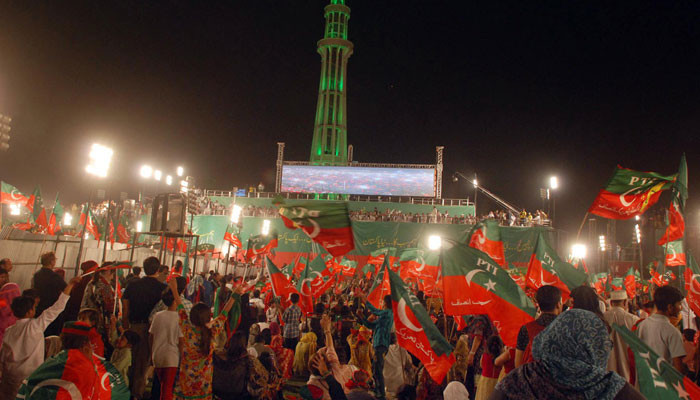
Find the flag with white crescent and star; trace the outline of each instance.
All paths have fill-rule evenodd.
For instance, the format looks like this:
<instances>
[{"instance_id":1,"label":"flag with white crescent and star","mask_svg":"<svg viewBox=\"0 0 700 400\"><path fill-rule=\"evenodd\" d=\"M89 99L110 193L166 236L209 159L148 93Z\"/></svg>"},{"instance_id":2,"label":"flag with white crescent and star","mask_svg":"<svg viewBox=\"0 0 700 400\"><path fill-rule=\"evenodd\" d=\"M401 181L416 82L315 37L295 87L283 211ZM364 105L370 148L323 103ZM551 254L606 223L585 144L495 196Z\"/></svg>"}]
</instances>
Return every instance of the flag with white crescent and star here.
<instances>
[{"instance_id":1,"label":"flag with white crescent and star","mask_svg":"<svg viewBox=\"0 0 700 400\"><path fill-rule=\"evenodd\" d=\"M311 265L315 261L312 261L306 265L300 274L296 284L296 289L301 297L299 305L304 313L309 313L313 312L313 308L314 300L313 302L314 292L312 283L317 277L311 269ZM314 260L320 260L325 269L325 264L320 256Z\"/></svg>"},{"instance_id":2,"label":"flag with white crescent and star","mask_svg":"<svg viewBox=\"0 0 700 400\"><path fill-rule=\"evenodd\" d=\"M529 262L525 281L527 286L535 290L544 285L549 285L554 286L560 289L562 293L562 300L565 302L569 297L571 290L585 283L589 276L583 270L577 269L569 263L563 261L552 247L548 243L543 233L539 233L534 250Z\"/></svg>"},{"instance_id":3,"label":"flag with white crescent and star","mask_svg":"<svg viewBox=\"0 0 700 400\"><path fill-rule=\"evenodd\" d=\"M473 314L487 314L497 329L504 343L508 346L516 347L518 331L522 325L534 320L536 310L532 302L521 288L516 284L507 271L502 268L485 253L464 244L443 240L442 265L443 294L445 311L448 315L459 316Z\"/></svg>"},{"instance_id":4,"label":"flag with white crescent and star","mask_svg":"<svg viewBox=\"0 0 700 400\"><path fill-rule=\"evenodd\" d=\"M355 248L353 232L349 215L348 207L346 202L294 202L288 205L282 198L276 198L273 203L279 208L279 212L287 228L292 229L300 228L315 242L321 245L334 257L342 256Z\"/></svg>"},{"instance_id":5,"label":"flag with white crescent and star","mask_svg":"<svg viewBox=\"0 0 700 400\"><path fill-rule=\"evenodd\" d=\"M380 308L384 298L390 291L389 277L386 272L390 270L388 258L385 258L384 262L380 268L368 293L367 297L367 301L377 308Z\"/></svg>"},{"instance_id":6,"label":"flag with white crescent and star","mask_svg":"<svg viewBox=\"0 0 700 400\"><path fill-rule=\"evenodd\" d=\"M418 283L420 290L426 291L426 282L432 283L437 282L440 270L439 263L439 253L417 248L409 248L402 251L399 258L400 268L399 273L401 278L405 281L410 278L415 279Z\"/></svg>"},{"instance_id":7,"label":"flag with white crescent and star","mask_svg":"<svg viewBox=\"0 0 700 400\"><path fill-rule=\"evenodd\" d=\"M20 192L17 188L10 184L3 181L0 184L0 203L7 204L16 204L26 206L28 198Z\"/></svg>"},{"instance_id":8,"label":"flag with white crescent and star","mask_svg":"<svg viewBox=\"0 0 700 400\"><path fill-rule=\"evenodd\" d=\"M686 299L690 308L696 315L700 315L700 268L692 254L693 253L688 252L688 264L685 270L684 270L685 286L687 293Z\"/></svg>"},{"instance_id":9,"label":"flag with white crescent and star","mask_svg":"<svg viewBox=\"0 0 700 400\"><path fill-rule=\"evenodd\" d=\"M385 272L389 276L395 331L398 345L412 354L420 360L433 380L438 383L442 383L448 371L455 362L455 356L453 352L453 348L440 332L417 297L406 286L398 274L385 267Z\"/></svg>"},{"instance_id":10,"label":"flag with white crescent and star","mask_svg":"<svg viewBox=\"0 0 700 400\"><path fill-rule=\"evenodd\" d=\"M468 245L481 251L487 254L503 268L509 268L505 258L504 248L500 233L500 229L498 221L492 218L484 221L480 221L475 224L468 236Z\"/></svg>"},{"instance_id":11,"label":"flag with white crescent and star","mask_svg":"<svg viewBox=\"0 0 700 400\"><path fill-rule=\"evenodd\" d=\"M298 293L297 289L292 284L289 278L284 275L272 261L269 257L265 257L266 264L270 278L271 286L274 295L281 298L283 302L288 301L289 297L292 293Z\"/></svg>"},{"instance_id":12,"label":"flag with white crescent and star","mask_svg":"<svg viewBox=\"0 0 700 400\"><path fill-rule=\"evenodd\" d=\"M124 379L115 367L108 361L93 354L90 361L80 350L73 349L62 351L47 360L33 372L22 384L17 395L17 399L45 400L68 399L99 400L126 400L130 399L130 393Z\"/></svg>"},{"instance_id":13,"label":"flag with white crescent and star","mask_svg":"<svg viewBox=\"0 0 700 400\"><path fill-rule=\"evenodd\" d=\"M589 209L589 213L612 219L629 219L642 214L659 200L662 191L670 189L677 175L664 176L654 172L643 172L624 168L618 165L613 175L604 188L600 192Z\"/></svg>"},{"instance_id":14,"label":"flag with white crescent and star","mask_svg":"<svg viewBox=\"0 0 700 400\"><path fill-rule=\"evenodd\" d=\"M649 346L638 338L634 333L619 325L613 323L613 328L627 344L633 353L640 392L648 399L654 399L663 400L667 399L700 400L700 388L688 378L684 376L663 358L658 356Z\"/></svg>"},{"instance_id":15,"label":"flag with white crescent and star","mask_svg":"<svg viewBox=\"0 0 700 400\"><path fill-rule=\"evenodd\" d=\"M274 231L267 235L258 234L258 235L250 236L248 240L247 247L245 254L246 260L251 260L255 257L264 255L269 254L272 250L278 246L278 235L276 231Z\"/></svg>"}]
</instances>

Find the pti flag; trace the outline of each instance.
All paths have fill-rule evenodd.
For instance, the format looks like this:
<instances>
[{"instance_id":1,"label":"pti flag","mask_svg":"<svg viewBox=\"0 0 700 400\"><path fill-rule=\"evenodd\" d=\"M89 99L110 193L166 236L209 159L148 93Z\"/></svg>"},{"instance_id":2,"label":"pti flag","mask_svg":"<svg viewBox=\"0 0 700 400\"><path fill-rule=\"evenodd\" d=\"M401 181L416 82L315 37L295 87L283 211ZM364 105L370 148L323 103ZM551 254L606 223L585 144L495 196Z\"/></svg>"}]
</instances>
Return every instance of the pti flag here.
<instances>
[{"instance_id":1,"label":"pti flag","mask_svg":"<svg viewBox=\"0 0 700 400\"><path fill-rule=\"evenodd\" d=\"M664 234L657 244L662 245L668 242L672 242L681 239L684 235L685 227L684 212L684 208L687 197L687 167L685 159L685 155L683 155L681 161L677 178L673 185L673 198L669 206L668 215L668 226Z\"/></svg>"},{"instance_id":2,"label":"pti flag","mask_svg":"<svg viewBox=\"0 0 700 400\"><path fill-rule=\"evenodd\" d=\"M677 240L675 241L666 243L663 247L664 247L665 259L665 266L677 266L686 265L686 257L682 240Z\"/></svg>"},{"instance_id":3,"label":"pti flag","mask_svg":"<svg viewBox=\"0 0 700 400\"><path fill-rule=\"evenodd\" d=\"M313 278L311 281L311 286L313 297L317 298L324 294L327 290L331 288L335 282L335 274L328 268L321 255L318 255L313 261L308 264L307 269L311 272L309 277Z\"/></svg>"},{"instance_id":4,"label":"pti flag","mask_svg":"<svg viewBox=\"0 0 700 400\"><path fill-rule=\"evenodd\" d=\"M624 285L627 295L629 299L634 299L636 295L636 281L637 279L636 272L633 267L630 267L626 274L624 278Z\"/></svg>"},{"instance_id":5,"label":"pti flag","mask_svg":"<svg viewBox=\"0 0 700 400\"><path fill-rule=\"evenodd\" d=\"M399 258L400 268L399 272L402 279L406 279L413 278L419 282L419 289L425 291L426 282L436 282L438 278L440 269L439 264L439 253L424 250L416 248L410 248L402 251Z\"/></svg>"},{"instance_id":6,"label":"pti flag","mask_svg":"<svg viewBox=\"0 0 700 400\"><path fill-rule=\"evenodd\" d=\"M28 198L20 192L17 188L12 185L2 181L0 184L0 203L7 204L18 204L23 206L27 206Z\"/></svg>"},{"instance_id":7,"label":"pti flag","mask_svg":"<svg viewBox=\"0 0 700 400\"><path fill-rule=\"evenodd\" d=\"M357 268L357 262L352 260L347 259L343 259L339 264L340 268L340 271L342 275L348 277L352 277L355 275Z\"/></svg>"},{"instance_id":8,"label":"pti flag","mask_svg":"<svg viewBox=\"0 0 700 400\"><path fill-rule=\"evenodd\" d=\"M687 292L686 298L689 306L696 315L700 315L700 269L696 261L691 253L688 253L688 259L689 263L684 272L685 282L685 288Z\"/></svg>"},{"instance_id":9,"label":"pti flag","mask_svg":"<svg viewBox=\"0 0 700 400\"><path fill-rule=\"evenodd\" d=\"M442 383L448 371L455 362L455 357L452 347L439 331L417 297L409 290L399 276L387 268L383 268L385 273L389 275L395 331L398 345L408 351L420 360L434 382Z\"/></svg>"},{"instance_id":10,"label":"pti flag","mask_svg":"<svg viewBox=\"0 0 700 400\"><path fill-rule=\"evenodd\" d=\"M58 198L58 194L57 194L53 209L48 222L48 234L51 235L59 234L62 230L60 225L63 218L64 212L63 208L60 204Z\"/></svg>"},{"instance_id":11,"label":"pti flag","mask_svg":"<svg viewBox=\"0 0 700 400\"><path fill-rule=\"evenodd\" d=\"M500 234L500 228L497 220L493 219L486 219L488 220L478 222L472 229L469 234L468 245L485 253L498 264L502 267L507 268L508 266L505 257L503 242L502 242Z\"/></svg>"},{"instance_id":12,"label":"pti flag","mask_svg":"<svg viewBox=\"0 0 700 400\"><path fill-rule=\"evenodd\" d=\"M299 305L304 313L309 313L313 312L313 300L314 294L312 282L317 278L314 272L310 269L313 261L307 265L301 273L297 281L296 288L301 297L301 300ZM320 259L318 256L316 260ZM322 258L321 261L323 263Z\"/></svg>"},{"instance_id":13,"label":"pti flag","mask_svg":"<svg viewBox=\"0 0 700 400\"><path fill-rule=\"evenodd\" d=\"M91 361L80 350L72 349L62 351L48 359L35 370L22 384L17 395L17 399L38 400L77 399L88 400L127 400L131 397L129 390L122 376L110 362L93 354Z\"/></svg>"},{"instance_id":14,"label":"pti flag","mask_svg":"<svg viewBox=\"0 0 700 400\"><path fill-rule=\"evenodd\" d=\"M613 328L627 344L633 353L640 392L648 399L676 399L693 400L700 399L700 388L688 378L673 368L666 360L655 353L647 344L642 341L632 332L620 325L613 324Z\"/></svg>"},{"instance_id":15,"label":"pti flag","mask_svg":"<svg viewBox=\"0 0 700 400\"><path fill-rule=\"evenodd\" d=\"M385 260L379 271L375 277L372 286L369 291L367 299L372 305L378 308L381 308L381 305L385 296L389 294L390 290L389 275L388 276L389 265L386 259Z\"/></svg>"},{"instance_id":16,"label":"pti flag","mask_svg":"<svg viewBox=\"0 0 700 400\"><path fill-rule=\"evenodd\" d=\"M121 243L128 243L130 240L130 236L127 226L128 228L128 221L126 217L127 216L122 216L119 221L117 227L117 240Z\"/></svg>"},{"instance_id":17,"label":"pti flag","mask_svg":"<svg viewBox=\"0 0 700 400\"><path fill-rule=\"evenodd\" d=\"M86 231L93 235L94 238L98 240L100 239L100 234L93 215L91 210L88 209L87 204L84 204L82 208L80 217L79 224L84 226Z\"/></svg>"},{"instance_id":18,"label":"pti flag","mask_svg":"<svg viewBox=\"0 0 700 400\"><path fill-rule=\"evenodd\" d=\"M388 255L389 257L389 265L392 266L396 261L396 257L397 249L394 247L385 247L371 252L367 260L367 264L370 264L378 266L383 265L385 256Z\"/></svg>"},{"instance_id":19,"label":"pti flag","mask_svg":"<svg viewBox=\"0 0 700 400\"><path fill-rule=\"evenodd\" d=\"M228 241L230 244L240 249L242 246L237 229L233 225L229 224L224 235L224 240Z\"/></svg>"},{"instance_id":20,"label":"pti flag","mask_svg":"<svg viewBox=\"0 0 700 400\"><path fill-rule=\"evenodd\" d=\"M269 258L270 257L265 257L267 267L270 278L271 285L273 292L276 297L280 297L286 301L292 293L298 293L297 289L292 285L290 281L277 267Z\"/></svg>"},{"instance_id":21,"label":"pti flag","mask_svg":"<svg viewBox=\"0 0 700 400\"><path fill-rule=\"evenodd\" d=\"M257 235L249 237L248 242L248 247L246 252L245 257L249 260L259 255L264 255L270 253L272 249L278 247L278 236L277 232L273 232L268 235Z\"/></svg>"},{"instance_id":22,"label":"pti flag","mask_svg":"<svg viewBox=\"0 0 700 400\"><path fill-rule=\"evenodd\" d=\"M533 320L536 312L534 305L524 292L513 280L510 275L485 253L462 244L443 241L442 277L444 288L444 303L445 311L448 315L459 316L471 314L487 314L497 328L504 343L508 346L515 347L519 330L522 325Z\"/></svg>"},{"instance_id":23,"label":"pti flag","mask_svg":"<svg viewBox=\"0 0 700 400\"><path fill-rule=\"evenodd\" d=\"M534 251L530 259L526 276L526 284L533 289L537 289L542 286L549 285L557 287L562 291L562 300L566 302L572 290L587 281L588 276L583 270L577 269L572 265L566 262L562 261L555 251L547 242L543 233L539 233Z\"/></svg>"},{"instance_id":24,"label":"pti flag","mask_svg":"<svg viewBox=\"0 0 700 400\"><path fill-rule=\"evenodd\" d=\"M657 202L662 191L671 188L677 175L664 176L654 172L644 172L623 168L618 165L613 175L608 182L605 188L601 190L588 211L593 214L612 219L629 219L642 214L650 207Z\"/></svg>"},{"instance_id":25,"label":"pti flag","mask_svg":"<svg viewBox=\"0 0 700 400\"><path fill-rule=\"evenodd\" d=\"M41 194L41 190L38 185L28 200L27 204L27 208L29 208L32 213L31 220L35 225L46 228L48 227L48 222L46 212L43 206L43 202Z\"/></svg>"},{"instance_id":26,"label":"pti flag","mask_svg":"<svg viewBox=\"0 0 700 400\"><path fill-rule=\"evenodd\" d=\"M341 256L354 249L354 241L347 203L343 202L297 202L286 206L281 199L275 199L276 204L279 208L279 212L286 226L291 229L301 228L313 241L318 243L335 257Z\"/></svg>"}]
</instances>

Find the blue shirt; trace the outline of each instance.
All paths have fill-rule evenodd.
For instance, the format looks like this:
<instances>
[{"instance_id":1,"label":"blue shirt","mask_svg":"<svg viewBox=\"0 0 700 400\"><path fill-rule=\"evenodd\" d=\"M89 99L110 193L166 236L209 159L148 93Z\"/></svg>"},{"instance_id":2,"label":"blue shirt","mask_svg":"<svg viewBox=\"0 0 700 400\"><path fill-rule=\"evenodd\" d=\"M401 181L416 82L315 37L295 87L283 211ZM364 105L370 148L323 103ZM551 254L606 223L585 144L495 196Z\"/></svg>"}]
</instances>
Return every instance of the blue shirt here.
<instances>
[{"instance_id":1,"label":"blue shirt","mask_svg":"<svg viewBox=\"0 0 700 400\"><path fill-rule=\"evenodd\" d=\"M379 310L370 303L366 301L366 304L370 312L378 317L375 321L371 322L363 319L360 322L373 331L373 347L376 348L383 346L387 348L389 347L391 339L391 330L393 322L393 311L390 309Z\"/></svg>"}]
</instances>

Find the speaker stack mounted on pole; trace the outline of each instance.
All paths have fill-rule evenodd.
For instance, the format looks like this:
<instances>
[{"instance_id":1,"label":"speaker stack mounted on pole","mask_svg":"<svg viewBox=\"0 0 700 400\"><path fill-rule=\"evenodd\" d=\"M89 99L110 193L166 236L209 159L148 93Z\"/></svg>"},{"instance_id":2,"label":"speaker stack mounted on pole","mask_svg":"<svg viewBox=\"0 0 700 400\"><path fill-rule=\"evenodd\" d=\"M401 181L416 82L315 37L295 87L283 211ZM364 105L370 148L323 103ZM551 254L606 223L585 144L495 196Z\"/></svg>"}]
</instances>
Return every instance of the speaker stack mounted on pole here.
<instances>
[{"instance_id":1,"label":"speaker stack mounted on pole","mask_svg":"<svg viewBox=\"0 0 700 400\"><path fill-rule=\"evenodd\" d=\"M162 232L176 234L185 234L185 228L186 199L184 195L179 193L170 193L166 194L160 194L155 197L153 201L152 215L150 229L151 232Z\"/></svg>"}]
</instances>

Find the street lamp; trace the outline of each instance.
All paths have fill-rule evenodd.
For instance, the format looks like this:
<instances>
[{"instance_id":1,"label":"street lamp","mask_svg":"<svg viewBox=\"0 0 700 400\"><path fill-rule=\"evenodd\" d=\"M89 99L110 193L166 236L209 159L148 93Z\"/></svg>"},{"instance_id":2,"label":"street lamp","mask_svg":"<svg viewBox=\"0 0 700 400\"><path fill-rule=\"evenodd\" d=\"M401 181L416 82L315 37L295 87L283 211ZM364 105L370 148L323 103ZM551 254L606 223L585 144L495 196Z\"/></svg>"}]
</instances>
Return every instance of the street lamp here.
<instances>
[{"instance_id":1,"label":"street lamp","mask_svg":"<svg viewBox=\"0 0 700 400\"><path fill-rule=\"evenodd\" d=\"M86 167L86 171L90 174L103 178L107 176L113 153L113 150L105 146L98 144L93 144L89 154L90 163Z\"/></svg>"},{"instance_id":2,"label":"street lamp","mask_svg":"<svg viewBox=\"0 0 700 400\"><path fill-rule=\"evenodd\" d=\"M162 175L162 171L159 170L155 170L153 174L154 179L157 181L161 181Z\"/></svg>"},{"instance_id":3,"label":"street lamp","mask_svg":"<svg viewBox=\"0 0 700 400\"><path fill-rule=\"evenodd\" d=\"M182 166L178 166L176 170L177 175L178 177L182 177L184 173L184 168Z\"/></svg>"},{"instance_id":4,"label":"street lamp","mask_svg":"<svg viewBox=\"0 0 700 400\"><path fill-rule=\"evenodd\" d=\"M147 179L151 177L153 173L153 170L151 166L147 165L143 165L140 170L140 173L141 177Z\"/></svg>"},{"instance_id":5,"label":"street lamp","mask_svg":"<svg viewBox=\"0 0 700 400\"><path fill-rule=\"evenodd\" d=\"M239 205L234 205L232 211L231 218L231 222L235 224L238 224L240 220L240 217L242 209Z\"/></svg>"},{"instance_id":6,"label":"street lamp","mask_svg":"<svg viewBox=\"0 0 700 400\"><path fill-rule=\"evenodd\" d=\"M167 175L165 179L165 181L166 185L172 185L173 179L171 175Z\"/></svg>"},{"instance_id":7,"label":"street lamp","mask_svg":"<svg viewBox=\"0 0 700 400\"><path fill-rule=\"evenodd\" d=\"M586 256L586 246L583 244L574 244L572 247L572 257L575 259L584 259Z\"/></svg>"},{"instance_id":8,"label":"street lamp","mask_svg":"<svg viewBox=\"0 0 700 400\"><path fill-rule=\"evenodd\" d=\"M262 235L266 236L269 234L270 228L270 224L271 224L270 220L266 219L263 221L262 230Z\"/></svg>"},{"instance_id":9,"label":"street lamp","mask_svg":"<svg viewBox=\"0 0 700 400\"><path fill-rule=\"evenodd\" d=\"M440 236L436 235L430 235L428 238L428 248L431 250L439 250L442 246L442 241Z\"/></svg>"}]
</instances>

